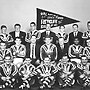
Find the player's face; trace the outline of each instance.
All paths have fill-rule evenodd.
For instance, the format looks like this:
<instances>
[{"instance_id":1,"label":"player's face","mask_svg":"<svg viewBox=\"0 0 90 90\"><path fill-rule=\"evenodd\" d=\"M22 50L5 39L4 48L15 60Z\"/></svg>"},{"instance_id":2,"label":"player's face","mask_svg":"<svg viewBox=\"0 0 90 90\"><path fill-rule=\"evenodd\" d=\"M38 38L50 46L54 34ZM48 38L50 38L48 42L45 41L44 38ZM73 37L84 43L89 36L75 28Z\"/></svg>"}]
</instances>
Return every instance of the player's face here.
<instances>
[{"instance_id":1,"label":"player's face","mask_svg":"<svg viewBox=\"0 0 90 90\"><path fill-rule=\"evenodd\" d=\"M32 36L31 41L31 43L35 44L36 42L36 37L34 36Z\"/></svg>"},{"instance_id":2,"label":"player's face","mask_svg":"<svg viewBox=\"0 0 90 90\"><path fill-rule=\"evenodd\" d=\"M73 30L74 32L78 31L78 27L75 25L74 27L73 25Z\"/></svg>"},{"instance_id":3,"label":"player's face","mask_svg":"<svg viewBox=\"0 0 90 90\"><path fill-rule=\"evenodd\" d=\"M15 41L16 45L20 45L21 44L21 40L20 39L16 39Z\"/></svg>"},{"instance_id":4,"label":"player's face","mask_svg":"<svg viewBox=\"0 0 90 90\"><path fill-rule=\"evenodd\" d=\"M47 66L50 62L50 59L49 58L45 58L44 62Z\"/></svg>"},{"instance_id":5,"label":"player's face","mask_svg":"<svg viewBox=\"0 0 90 90\"><path fill-rule=\"evenodd\" d=\"M67 56L66 56L62 58L62 62L65 63L67 63L69 59L68 60Z\"/></svg>"},{"instance_id":6,"label":"player's face","mask_svg":"<svg viewBox=\"0 0 90 90\"><path fill-rule=\"evenodd\" d=\"M88 30L90 30L90 24L89 22L87 26Z\"/></svg>"},{"instance_id":7,"label":"player's face","mask_svg":"<svg viewBox=\"0 0 90 90\"><path fill-rule=\"evenodd\" d=\"M65 31L65 27L63 26L62 26L59 28L61 32L64 32Z\"/></svg>"},{"instance_id":8,"label":"player's face","mask_svg":"<svg viewBox=\"0 0 90 90\"><path fill-rule=\"evenodd\" d=\"M50 24L47 24L46 26L46 30L49 31L50 31L51 27Z\"/></svg>"},{"instance_id":9,"label":"player's face","mask_svg":"<svg viewBox=\"0 0 90 90\"><path fill-rule=\"evenodd\" d=\"M30 24L30 28L32 31L36 29L36 25L32 24Z\"/></svg>"},{"instance_id":10,"label":"player's face","mask_svg":"<svg viewBox=\"0 0 90 90\"><path fill-rule=\"evenodd\" d=\"M26 64L29 65L30 63L29 59L27 62L26 60Z\"/></svg>"},{"instance_id":11,"label":"player's face","mask_svg":"<svg viewBox=\"0 0 90 90\"><path fill-rule=\"evenodd\" d=\"M6 47L5 43L1 43L0 47L3 51L4 49L5 51Z\"/></svg>"},{"instance_id":12,"label":"player's face","mask_svg":"<svg viewBox=\"0 0 90 90\"><path fill-rule=\"evenodd\" d=\"M87 58L86 57L82 57L82 63L83 65L87 64Z\"/></svg>"},{"instance_id":13,"label":"player's face","mask_svg":"<svg viewBox=\"0 0 90 90\"><path fill-rule=\"evenodd\" d=\"M1 31L1 33L6 34L7 28L2 28Z\"/></svg>"},{"instance_id":14,"label":"player's face","mask_svg":"<svg viewBox=\"0 0 90 90\"><path fill-rule=\"evenodd\" d=\"M15 31L18 32L20 31L20 26L15 26Z\"/></svg>"},{"instance_id":15,"label":"player's face","mask_svg":"<svg viewBox=\"0 0 90 90\"><path fill-rule=\"evenodd\" d=\"M50 38L46 38L45 41L45 42L48 46L50 44L52 40Z\"/></svg>"},{"instance_id":16,"label":"player's face","mask_svg":"<svg viewBox=\"0 0 90 90\"><path fill-rule=\"evenodd\" d=\"M74 42L75 45L78 45L79 44L79 40L77 39L75 39Z\"/></svg>"},{"instance_id":17,"label":"player's face","mask_svg":"<svg viewBox=\"0 0 90 90\"><path fill-rule=\"evenodd\" d=\"M11 61L5 61L6 64L11 64Z\"/></svg>"}]
</instances>

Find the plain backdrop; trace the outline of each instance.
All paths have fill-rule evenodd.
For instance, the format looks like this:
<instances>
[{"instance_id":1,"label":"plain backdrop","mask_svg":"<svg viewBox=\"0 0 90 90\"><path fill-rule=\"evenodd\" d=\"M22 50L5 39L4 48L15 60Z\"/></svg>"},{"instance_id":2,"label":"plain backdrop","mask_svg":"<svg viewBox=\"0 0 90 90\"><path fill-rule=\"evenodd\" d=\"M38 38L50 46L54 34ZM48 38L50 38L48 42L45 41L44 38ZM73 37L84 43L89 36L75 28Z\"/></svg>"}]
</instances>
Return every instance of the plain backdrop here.
<instances>
[{"instance_id":1,"label":"plain backdrop","mask_svg":"<svg viewBox=\"0 0 90 90\"><path fill-rule=\"evenodd\" d=\"M20 23L22 26L22 30L26 32L28 31L29 27L29 23L33 21L37 22L36 21L36 8L44 9L52 12L66 16L70 18L75 19L80 21L80 23L78 23L79 27L79 30L83 32L83 31L87 30L87 28L86 24L88 20L89 22L90 18L90 0L0 0L0 27L3 24L7 25L8 29L7 33L8 32L9 32L13 30L14 30L13 27L15 23ZM66 25L66 32L68 32L68 33L72 31L72 24L68 25ZM53 28L52 30L56 32L58 31L58 26L57 28Z\"/></svg>"}]
</instances>

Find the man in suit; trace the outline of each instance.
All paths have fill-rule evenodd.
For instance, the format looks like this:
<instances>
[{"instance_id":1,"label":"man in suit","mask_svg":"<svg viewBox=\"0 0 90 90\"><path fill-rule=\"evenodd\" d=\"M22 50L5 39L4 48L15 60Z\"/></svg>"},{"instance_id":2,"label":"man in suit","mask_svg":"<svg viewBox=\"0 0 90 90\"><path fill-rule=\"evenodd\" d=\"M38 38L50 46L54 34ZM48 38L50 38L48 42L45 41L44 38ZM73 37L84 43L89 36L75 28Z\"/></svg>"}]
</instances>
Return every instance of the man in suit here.
<instances>
[{"instance_id":1,"label":"man in suit","mask_svg":"<svg viewBox=\"0 0 90 90\"><path fill-rule=\"evenodd\" d=\"M69 45L64 43L64 39L62 38L63 37L59 38L59 44L57 44L58 56L58 60L62 59L63 56L67 55L68 57L68 51Z\"/></svg>"},{"instance_id":2,"label":"man in suit","mask_svg":"<svg viewBox=\"0 0 90 90\"><path fill-rule=\"evenodd\" d=\"M21 38L22 44L24 44L25 46L26 42L25 44L25 39L26 33L22 31L20 31L21 27L21 25L19 24L15 24L14 27L15 29L16 30L9 33L12 37L14 41L16 38L17 37ZM13 43L14 45L14 42Z\"/></svg>"},{"instance_id":3,"label":"man in suit","mask_svg":"<svg viewBox=\"0 0 90 90\"><path fill-rule=\"evenodd\" d=\"M83 41L82 37L83 33L79 31L78 30L78 25L77 24L73 24L72 29L73 27L73 33L72 31L69 35L69 43L71 46L74 42L74 40L77 36L78 40L79 38L80 44L81 45L83 46Z\"/></svg>"},{"instance_id":4,"label":"man in suit","mask_svg":"<svg viewBox=\"0 0 90 90\"><path fill-rule=\"evenodd\" d=\"M46 31L45 31L41 34L40 43L42 46L45 42L44 43L44 38L47 36L52 37L53 40L52 41L53 44L56 44L57 42L58 37L57 37L55 33L51 31L51 26L48 22L46 25Z\"/></svg>"},{"instance_id":5,"label":"man in suit","mask_svg":"<svg viewBox=\"0 0 90 90\"><path fill-rule=\"evenodd\" d=\"M36 36L34 35L33 34L30 40L30 42L31 43L27 44L27 48L26 57L29 58L30 57L32 61L31 63L34 65L37 65L37 61L39 64L40 60L39 61L40 57L40 46L36 41Z\"/></svg>"}]
</instances>

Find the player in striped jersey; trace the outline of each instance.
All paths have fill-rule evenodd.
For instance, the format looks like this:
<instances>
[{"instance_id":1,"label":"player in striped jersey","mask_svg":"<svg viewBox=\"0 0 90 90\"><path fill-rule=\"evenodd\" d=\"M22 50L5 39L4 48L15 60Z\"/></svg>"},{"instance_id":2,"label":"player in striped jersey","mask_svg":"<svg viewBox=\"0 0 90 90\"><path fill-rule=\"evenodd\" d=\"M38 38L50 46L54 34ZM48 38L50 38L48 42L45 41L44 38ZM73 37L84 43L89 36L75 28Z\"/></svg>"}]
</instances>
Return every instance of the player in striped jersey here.
<instances>
[{"instance_id":1,"label":"player in striped jersey","mask_svg":"<svg viewBox=\"0 0 90 90\"><path fill-rule=\"evenodd\" d=\"M24 58L26 55L26 49L25 45L21 44L21 40L18 36L15 41L16 44L11 46L11 48L12 54L14 58L14 62L13 63L19 67L21 63L22 63Z\"/></svg>"},{"instance_id":2,"label":"player in striped jersey","mask_svg":"<svg viewBox=\"0 0 90 90\"><path fill-rule=\"evenodd\" d=\"M67 86L71 86L74 85L75 81L74 78L74 74L75 72L74 71L76 67L72 62L70 62L67 56L63 56L63 57L59 62L57 65L58 69L58 81L60 88L63 88Z\"/></svg>"},{"instance_id":3,"label":"player in striped jersey","mask_svg":"<svg viewBox=\"0 0 90 90\"><path fill-rule=\"evenodd\" d=\"M44 60L45 58L49 58L53 61L56 61L57 59L57 48L55 44L52 44L52 38L48 36L46 36L45 40L45 44L41 46L40 51L40 56L41 60Z\"/></svg>"},{"instance_id":4,"label":"player in striped jersey","mask_svg":"<svg viewBox=\"0 0 90 90\"><path fill-rule=\"evenodd\" d=\"M89 86L90 88L90 63L88 63L88 60L86 56L84 54L81 58L81 63L79 64L77 64L77 66L79 70L78 71L79 75L77 76L79 76L77 82L83 87Z\"/></svg>"},{"instance_id":5,"label":"player in striped jersey","mask_svg":"<svg viewBox=\"0 0 90 90\"><path fill-rule=\"evenodd\" d=\"M87 42L87 46L84 48L83 55L84 55L88 58L88 62L90 62L90 39L87 39L86 42Z\"/></svg>"},{"instance_id":6,"label":"player in striped jersey","mask_svg":"<svg viewBox=\"0 0 90 90\"><path fill-rule=\"evenodd\" d=\"M12 58L12 53L10 49L8 48L6 48L6 43L2 42L0 44L0 56L3 62L3 59L7 56L11 56Z\"/></svg>"},{"instance_id":7,"label":"player in striped jersey","mask_svg":"<svg viewBox=\"0 0 90 90\"><path fill-rule=\"evenodd\" d=\"M48 58L45 58L44 61L42 61L40 65L36 68L38 78L39 80L41 90L42 89L48 87L46 88L51 88L52 86L55 82L55 74L57 71L56 65L53 61L51 62L52 61Z\"/></svg>"},{"instance_id":8,"label":"player in striped jersey","mask_svg":"<svg viewBox=\"0 0 90 90\"><path fill-rule=\"evenodd\" d=\"M79 42L78 38L75 38L74 40L74 44L70 45L68 53L70 58L80 58L83 53L83 48L79 43Z\"/></svg>"},{"instance_id":9,"label":"player in striped jersey","mask_svg":"<svg viewBox=\"0 0 90 90\"><path fill-rule=\"evenodd\" d=\"M30 29L25 38L25 41L30 43L30 40L33 35L35 35L37 40L40 39L41 35L41 33L40 32L36 30L36 26L35 22L31 22L30 25Z\"/></svg>"},{"instance_id":10,"label":"player in striped jersey","mask_svg":"<svg viewBox=\"0 0 90 90\"><path fill-rule=\"evenodd\" d=\"M2 85L2 88L8 87L13 88L15 87L17 83L16 84L17 80L17 74L18 70L16 66L12 63L13 61L10 56L6 56L4 60L6 62L4 64L0 65L0 85Z\"/></svg>"},{"instance_id":11,"label":"player in striped jersey","mask_svg":"<svg viewBox=\"0 0 90 90\"><path fill-rule=\"evenodd\" d=\"M35 69L34 65L31 64L32 59L31 61L30 58L26 58L24 62L20 67L19 70L19 74L22 80L20 83L21 83L20 87L18 88L22 88L22 89L26 87L28 88L32 87L30 86L33 85L35 82L34 75L36 75Z\"/></svg>"}]
</instances>

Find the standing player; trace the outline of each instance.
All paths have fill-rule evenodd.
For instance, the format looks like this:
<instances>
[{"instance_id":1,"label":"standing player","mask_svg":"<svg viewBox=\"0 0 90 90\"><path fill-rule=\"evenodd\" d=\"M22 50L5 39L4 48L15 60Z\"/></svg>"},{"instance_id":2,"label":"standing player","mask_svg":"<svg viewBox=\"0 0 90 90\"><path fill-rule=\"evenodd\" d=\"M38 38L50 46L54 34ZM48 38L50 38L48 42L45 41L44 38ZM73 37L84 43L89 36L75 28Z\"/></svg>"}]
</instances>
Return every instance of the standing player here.
<instances>
[{"instance_id":1,"label":"standing player","mask_svg":"<svg viewBox=\"0 0 90 90\"><path fill-rule=\"evenodd\" d=\"M69 37L67 33L65 31L65 27L66 26L62 25L60 27L59 25L59 30L60 30L58 34L57 35L58 38L63 38L64 39L64 43L68 43L69 39Z\"/></svg>"},{"instance_id":2,"label":"standing player","mask_svg":"<svg viewBox=\"0 0 90 90\"><path fill-rule=\"evenodd\" d=\"M7 47L11 47L10 46L13 41L13 39L11 35L6 33L7 29L7 26L3 25L2 24L1 29L0 40L0 44L1 42L5 42L7 45Z\"/></svg>"},{"instance_id":3,"label":"standing player","mask_svg":"<svg viewBox=\"0 0 90 90\"><path fill-rule=\"evenodd\" d=\"M31 22L30 25L30 29L25 38L26 42L30 42L30 40L33 34L34 35L35 35L37 40L40 39L41 35L41 33L40 32L36 30L36 26L35 22Z\"/></svg>"}]
</instances>

